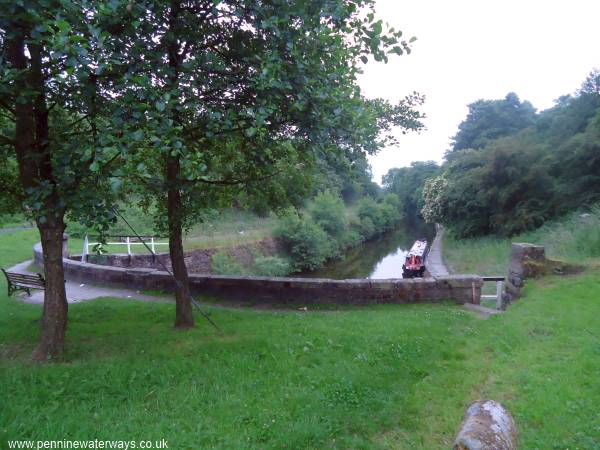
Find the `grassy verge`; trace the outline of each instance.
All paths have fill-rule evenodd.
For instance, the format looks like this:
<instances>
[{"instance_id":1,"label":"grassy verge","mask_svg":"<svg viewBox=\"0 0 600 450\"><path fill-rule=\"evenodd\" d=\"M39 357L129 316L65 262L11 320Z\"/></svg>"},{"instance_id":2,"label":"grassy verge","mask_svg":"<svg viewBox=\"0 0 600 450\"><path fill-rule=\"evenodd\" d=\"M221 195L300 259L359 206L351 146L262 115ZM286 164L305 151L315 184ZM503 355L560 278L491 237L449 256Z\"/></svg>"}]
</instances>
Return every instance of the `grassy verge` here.
<instances>
[{"instance_id":1,"label":"grassy verge","mask_svg":"<svg viewBox=\"0 0 600 450\"><path fill-rule=\"evenodd\" d=\"M231 209L221 211L205 221L191 228L184 238L184 248L188 250L208 248L227 247L254 243L272 236L280 220L275 216L261 217L247 211ZM132 207L124 213L127 219L141 235L159 235L152 228L152 221L138 209ZM69 249L72 254L81 254L83 245L82 237L87 231L78 224L70 224L67 232L72 232L69 242ZM127 228L125 224L120 222L107 234L122 235L132 235L131 230ZM103 247L109 253L127 253L126 245L111 245ZM134 244L131 248L133 254L147 254L148 250L143 246ZM157 252L168 252L168 246L163 245L155 247ZM168 238L159 239L163 242L168 242Z\"/></svg>"},{"instance_id":2,"label":"grassy verge","mask_svg":"<svg viewBox=\"0 0 600 450\"><path fill-rule=\"evenodd\" d=\"M37 340L41 307L7 298L2 280L0 297L0 448L10 439L121 439L168 440L170 448L262 448L373 448L429 449L450 447L466 407L472 400L490 397L502 402L514 415L521 433L521 448L598 448L600 444L600 416L595 412L600 401L600 336L600 270L592 269L576 277L540 279L527 285L524 298L503 314L482 322L455 305L392 305L327 312L264 312L210 308L211 316L225 332L219 336L198 316L198 328L185 333L172 330L173 305L108 299L71 305L67 355L63 363L34 366L28 360ZM11 238L0 236L0 264L5 267L28 257L35 236L22 231Z\"/></svg>"},{"instance_id":3,"label":"grassy verge","mask_svg":"<svg viewBox=\"0 0 600 450\"><path fill-rule=\"evenodd\" d=\"M444 233L443 248L444 261L452 272L457 273L477 273L483 275L503 275L507 271L511 242L526 242L544 245L548 257L576 263L589 261L600 256L600 206L596 206L586 213L574 213L560 220L550 222L540 229L510 238L491 236L467 239L457 239L450 233Z\"/></svg>"},{"instance_id":4,"label":"grassy verge","mask_svg":"<svg viewBox=\"0 0 600 450\"><path fill-rule=\"evenodd\" d=\"M0 230L4 228L29 227L33 225L30 222L26 220L25 216L21 214L6 214L4 215L0 214Z\"/></svg>"}]
</instances>

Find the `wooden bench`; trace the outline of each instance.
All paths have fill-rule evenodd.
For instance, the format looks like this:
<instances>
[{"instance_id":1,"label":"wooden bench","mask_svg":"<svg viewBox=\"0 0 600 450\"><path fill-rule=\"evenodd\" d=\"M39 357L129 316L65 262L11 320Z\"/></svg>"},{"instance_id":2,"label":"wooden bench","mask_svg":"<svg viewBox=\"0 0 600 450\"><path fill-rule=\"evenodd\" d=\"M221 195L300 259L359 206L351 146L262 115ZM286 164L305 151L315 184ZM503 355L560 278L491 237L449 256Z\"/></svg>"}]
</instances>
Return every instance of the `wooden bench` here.
<instances>
[{"instance_id":1,"label":"wooden bench","mask_svg":"<svg viewBox=\"0 0 600 450\"><path fill-rule=\"evenodd\" d=\"M23 290L27 292L30 297L31 294L30 289L45 289L45 281L42 275L38 273L34 275L9 272L3 269L1 269L7 279L8 289L8 294L9 296L18 290Z\"/></svg>"}]
</instances>

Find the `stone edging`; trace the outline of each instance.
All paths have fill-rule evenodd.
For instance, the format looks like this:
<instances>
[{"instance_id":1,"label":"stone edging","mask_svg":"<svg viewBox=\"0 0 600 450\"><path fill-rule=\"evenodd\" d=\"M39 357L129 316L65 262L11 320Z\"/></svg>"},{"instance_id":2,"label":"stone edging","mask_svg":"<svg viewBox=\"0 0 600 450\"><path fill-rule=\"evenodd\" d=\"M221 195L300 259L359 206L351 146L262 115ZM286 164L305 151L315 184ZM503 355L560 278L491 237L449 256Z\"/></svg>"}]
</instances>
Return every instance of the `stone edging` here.
<instances>
[{"instance_id":1,"label":"stone edging","mask_svg":"<svg viewBox=\"0 0 600 450\"><path fill-rule=\"evenodd\" d=\"M378 280L362 279L342 280L274 277L247 277L201 274L189 274L191 292L196 295L210 295L227 300L256 302L276 305L295 304L326 304L361 305L383 303L409 303L453 300L459 303L479 303L481 294L482 278L475 275L455 275L435 278ZM174 287L172 277L166 272L150 268L121 268L84 263L65 258L63 261L65 276L68 280L82 283L101 284L138 290L143 289L172 291ZM40 243L34 246L34 261L43 268L43 255Z\"/></svg>"}]
</instances>

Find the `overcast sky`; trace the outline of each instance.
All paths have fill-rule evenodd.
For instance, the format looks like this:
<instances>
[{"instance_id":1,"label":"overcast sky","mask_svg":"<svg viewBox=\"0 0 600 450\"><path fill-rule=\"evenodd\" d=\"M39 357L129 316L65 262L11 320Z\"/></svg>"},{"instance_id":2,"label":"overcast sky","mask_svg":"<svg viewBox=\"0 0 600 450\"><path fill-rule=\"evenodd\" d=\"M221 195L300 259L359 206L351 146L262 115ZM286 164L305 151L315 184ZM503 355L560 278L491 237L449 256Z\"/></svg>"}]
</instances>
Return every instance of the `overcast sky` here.
<instances>
[{"instance_id":1,"label":"overcast sky","mask_svg":"<svg viewBox=\"0 0 600 450\"><path fill-rule=\"evenodd\" d=\"M391 58L388 64L369 62L359 80L364 94L369 97L381 97L396 101L412 91L418 91L427 97L422 110L427 115L425 132L400 137L400 146L386 149L370 159L375 181L381 183L381 178L390 168L406 166L416 160L434 160L440 162L459 123L466 117L468 104L478 99L500 99L512 90L523 100L530 100L538 110L549 108L559 96L575 91L594 67L600 68L600 0L411 0L377 0L376 10L379 17L404 33L405 37L417 36L411 55Z\"/></svg>"}]
</instances>

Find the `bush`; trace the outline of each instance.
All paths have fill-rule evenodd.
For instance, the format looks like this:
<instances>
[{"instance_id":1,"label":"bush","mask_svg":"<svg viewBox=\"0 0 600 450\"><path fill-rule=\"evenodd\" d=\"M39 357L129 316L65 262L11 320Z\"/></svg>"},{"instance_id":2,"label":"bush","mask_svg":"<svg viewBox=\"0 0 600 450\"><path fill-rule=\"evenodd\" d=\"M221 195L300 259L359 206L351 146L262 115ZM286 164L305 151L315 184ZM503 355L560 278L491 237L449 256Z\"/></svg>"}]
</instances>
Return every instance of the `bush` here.
<instances>
[{"instance_id":1,"label":"bush","mask_svg":"<svg viewBox=\"0 0 600 450\"><path fill-rule=\"evenodd\" d=\"M380 214L382 218L383 227L386 230L392 229L395 224L399 221L400 217L399 210L396 209L391 205L387 203L383 203L379 205Z\"/></svg>"},{"instance_id":2,"label":"bush","mask_svg":"<svg viewBox=\"0 0 600 450\"><path fill-rule=\"evenodd\" d=\"M360 221L358 224L358 232L363 238L363 240L367 240L375 235L377 231L375 226L373 222L370 218L365 216Z\"/></svg>"},{"instance_id":3,"label":"bush","mask_svg":"<svg viewBox=\"0 0 600 450\"><path fill-rule=\"evenodd\" d=\"M336 239L340 249L344 249L353 247L359 244L364 240L359 231L355 229L347 229Z\"/></svg>"},{"instance_id":4,"label":"bush","mask_svg":"<svg viewBox=\"0 0 600 450\"><path fill-rule=\"evenodd\" d=\"M347 211L342 199L329 191L325 191L318 194L315 198L313 203L309 209L311 215L316 223L326 231L330 236L337 237L342 235L348 226Z\"/></svg>"},{"instance_id":5,"label":"bush","mask_svg":"<svg viewBox=\"0 0 600 450\"><path fill-rule=\"evenodd\" d=\"M379 232L383 230L385 222L379 206L376 201L369 197L363 197L357 204L357 215L361 220L361 224L366 217L371 221L374 226L374 234Z\"/></svg>"},{"instance_id":6,"label":"bush","mask_svg":"<svg viewBox=\"0 0 600 450\"><path fill-rule=\"evenodd\" d=\"M325 231L311 219L300 217L296 215L291 215L283 219L281 226L276 233L279 237L291 256L295 270L310 269L315 269L321 267L326 260L335 254L336 246Z\"/></svg>"},{"instance_id":7,"label":"bush","mask_svg":"<svg viewBox=\"0 0 600 450\"><path fill-rule=\"evenodd\" d=\"M280 277L285 276L292 271L292 265L289 260L282 258L269 256L271 257L259 257L255 259L253 269L254 274L262 276L271 276Z\"/></svg>"},{"instance_id":8,"label":"bush","mask_svg":"<svg viewBox=\"0 0 600 450\"><path fill-rule=\"evenodd\" d=\"M224 252L217 252L212 256L211 261L211 266L212 272L217 274L224 275L243 275L247 272L243 266L238 262L230 255Z\"/></svg>"}]
</instances>

